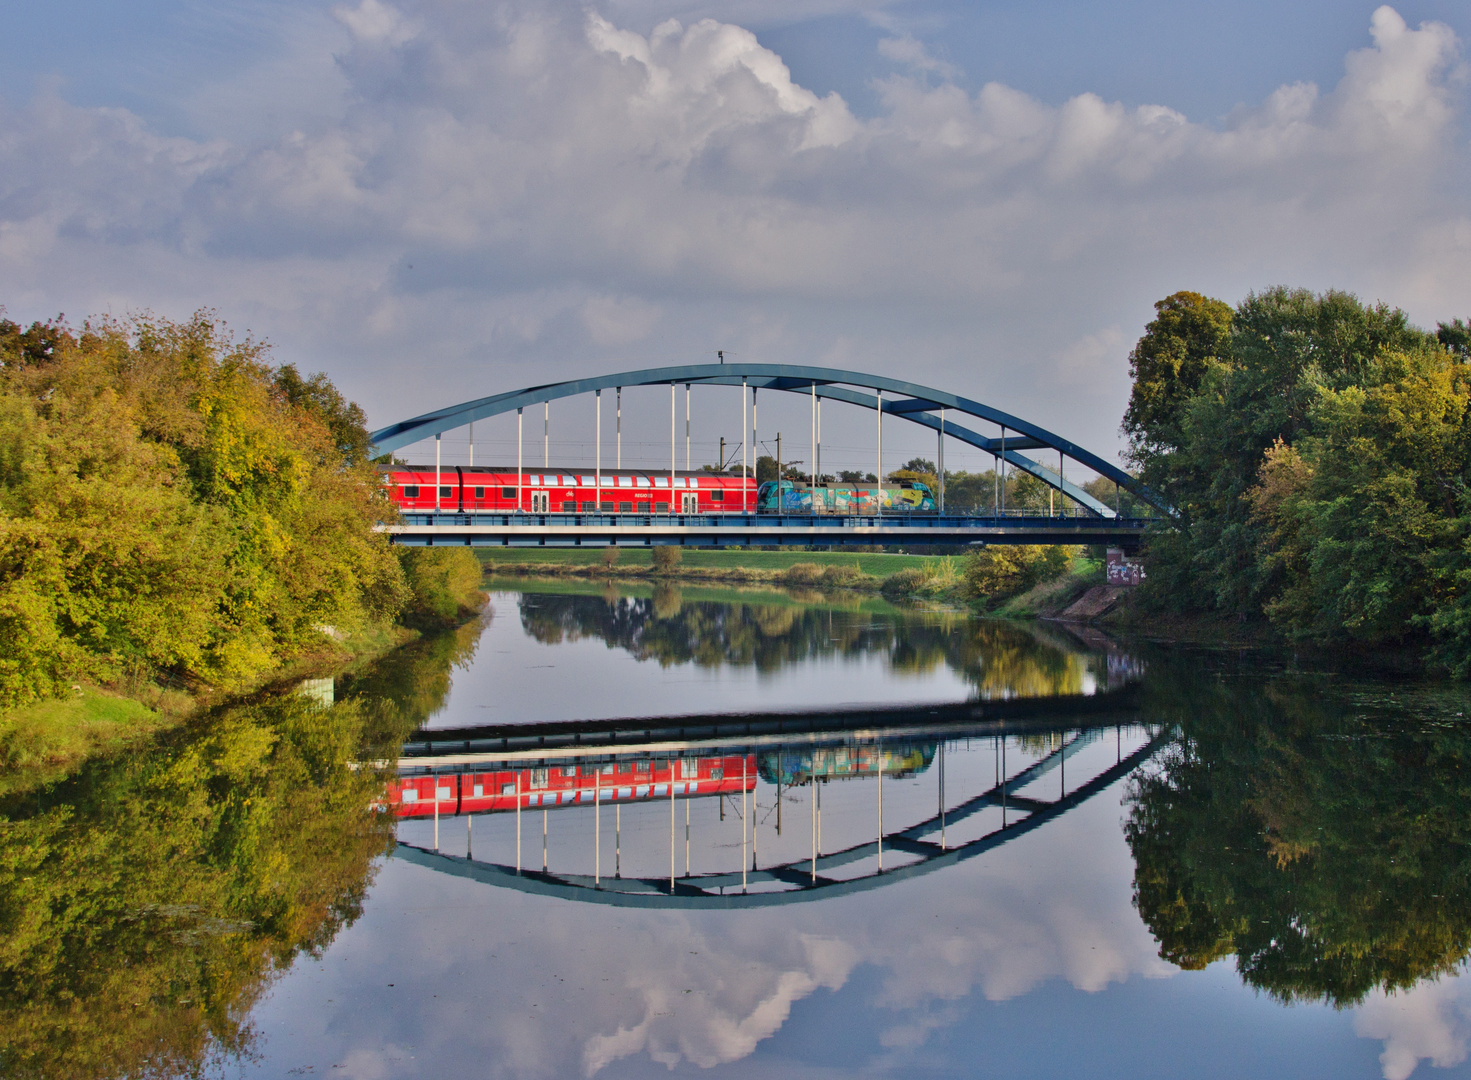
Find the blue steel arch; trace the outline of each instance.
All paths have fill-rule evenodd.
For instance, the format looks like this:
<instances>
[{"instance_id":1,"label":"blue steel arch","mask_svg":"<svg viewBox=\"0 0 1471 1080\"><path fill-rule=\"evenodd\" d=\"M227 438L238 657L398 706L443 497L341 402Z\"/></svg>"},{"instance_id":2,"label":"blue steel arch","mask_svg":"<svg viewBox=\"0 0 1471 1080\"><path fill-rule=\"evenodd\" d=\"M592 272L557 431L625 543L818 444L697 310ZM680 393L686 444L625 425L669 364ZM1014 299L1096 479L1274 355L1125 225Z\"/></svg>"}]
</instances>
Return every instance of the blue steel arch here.
<instances>
[{"instance_id":1,"label":"blue steel arch","mask_svg":"<svg viewBox=\"0 0 1471 1080\"><path fill-rule=\"evenodd\" d=\"M873 409L937 431L943 427L938 410L951 410L996 424L1006 432L1017 432L1022 438L990 438L945 418L943 434L981 449L1041 480L1101 517L1116 517L1114 510L1021 451L1050 448L1104 476L1149 505L1170 515L1174 512L1161 497L1127 473L1084 448L1030 422L980 402L904 380L839 369L801 365L757 363L729 363L652 368L538 385L449 406L376 430L370 436L379 455L473 422L557 399L614 388L659 385L742 386L798 393ZM894 400L882 400L882 391L905 396Z\"/></svg>"}]
</instances>

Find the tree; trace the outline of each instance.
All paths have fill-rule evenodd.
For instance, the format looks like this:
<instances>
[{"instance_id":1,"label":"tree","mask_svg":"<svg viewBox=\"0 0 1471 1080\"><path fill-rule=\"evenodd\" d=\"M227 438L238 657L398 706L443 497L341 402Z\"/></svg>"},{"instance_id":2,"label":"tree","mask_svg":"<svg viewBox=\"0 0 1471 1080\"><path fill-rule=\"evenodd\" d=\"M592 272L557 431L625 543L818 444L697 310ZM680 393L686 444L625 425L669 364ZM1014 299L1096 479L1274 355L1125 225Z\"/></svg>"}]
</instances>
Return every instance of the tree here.
<instances>
[{"instance_id":1,"label":"tree","mask_svg":"<svg viewBox=\"0 0 1471 1080\"><path fill-rule=\"evenodd\" d=\"M1443 322L1438 323L1436 337L1446 350L1456 355L1461 362L1471 362L1471 325L1457 317L1449 323Z\"/></svg>"},{"instance_id":2,"label":"tree","mask_svg":"<svg viewBox=\"0 0 1471 1080\"><path fill-rule=\"evenodd\" d=\"M1149 324L1129 357L1133 386L1122 426L1138 456L1148 456L1179 448L1182 444L1183 409L1198 391L1211 368L1224 362L1228 354L1233 312L1227 303L1183 290L1156 303L1157 318Z\"/></svg>"}]
</instances>

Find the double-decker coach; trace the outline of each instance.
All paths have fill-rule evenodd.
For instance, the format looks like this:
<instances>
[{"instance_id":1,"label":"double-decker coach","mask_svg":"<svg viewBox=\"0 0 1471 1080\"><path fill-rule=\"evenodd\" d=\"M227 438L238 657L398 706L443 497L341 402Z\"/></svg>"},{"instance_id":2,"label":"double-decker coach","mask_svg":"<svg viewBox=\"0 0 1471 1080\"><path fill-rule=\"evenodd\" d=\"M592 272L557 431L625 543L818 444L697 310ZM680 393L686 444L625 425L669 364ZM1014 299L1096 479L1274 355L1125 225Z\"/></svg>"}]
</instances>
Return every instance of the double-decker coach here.
<instances>
[{"instance_id":1,"label":"double-decker coach","mask_svg":"<svg viewBox=\"0 0 1471 1080\"><path fill-rule=\"evenodd\" d=\"M698 513L751 512L757 507L755 478L690 471L666 472L626 469L603 469L600 474L584 469L574 471L524 470L518 475L514 469L448 466L437 471L431 466L382 466L381 475L393 500L403 511L480 512L579 513Z\"/></svg>"},{"instance_id":2,"label":"double-decker coach","mask_svg":"<svg viewBox=\"0 0 1471 1080\"><path fill-rule=\"evenodd\" d=\"M694 797L754 791L759 769L753 753L616 762L595 765L551 765L539 768L483 770L396 779L388 791L388 805L394 815L401 818L478 813L515 812L518 804L525 809L658 800L674 797Z\"/></svg>"}]
</instances>

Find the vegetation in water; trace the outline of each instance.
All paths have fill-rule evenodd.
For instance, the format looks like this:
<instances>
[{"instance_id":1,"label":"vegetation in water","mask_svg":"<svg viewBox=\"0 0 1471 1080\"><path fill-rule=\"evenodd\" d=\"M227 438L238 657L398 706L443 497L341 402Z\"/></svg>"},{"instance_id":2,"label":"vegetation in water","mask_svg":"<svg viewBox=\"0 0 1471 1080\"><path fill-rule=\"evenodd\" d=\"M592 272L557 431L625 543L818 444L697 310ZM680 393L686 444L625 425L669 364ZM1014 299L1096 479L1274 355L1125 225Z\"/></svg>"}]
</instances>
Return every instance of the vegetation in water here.
<instances>
[{"instance_id":1,"label":"vegetation in water","mask_svg":"<svg viewBox=\"0 0 1471 1080\"><path fill-rule=\"evenodd\" d=\"M1249 296L1236 308L1191 292L1176 293L1156 305L1158 314L1130 356L1134 385L1124 424L1141 477L1180 512L1177 527L1158 530L1149 543L1143 600L1159 609L1214 611L1246 619L1264 617L1293 638L1374 646L1406 643L1429 645L1432 659L1458 675L1471 677L1471 346L1463 322L1442 323L1434 333L1412 326L1403 312L1340 293L1276 288Z\"/></svg>"}]
</instances>

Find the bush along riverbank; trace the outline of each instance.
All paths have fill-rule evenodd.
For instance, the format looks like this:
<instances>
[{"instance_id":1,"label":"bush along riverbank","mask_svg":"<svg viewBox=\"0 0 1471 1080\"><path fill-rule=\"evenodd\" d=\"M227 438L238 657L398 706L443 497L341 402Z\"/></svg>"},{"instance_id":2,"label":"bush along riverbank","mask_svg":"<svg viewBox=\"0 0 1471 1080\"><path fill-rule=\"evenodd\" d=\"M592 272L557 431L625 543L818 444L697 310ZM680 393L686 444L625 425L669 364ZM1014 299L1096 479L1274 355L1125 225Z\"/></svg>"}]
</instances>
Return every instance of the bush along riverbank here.
<instances>
[{"instance_id":1,"label":"bush along riverbank","mask_svg":"<svg viewBox=\"0 0 1471 1080\"><path fill-rule=\"evenodd\" d=\"M61 764L172 722L204 703L240 695L276 680L312 674L391 648L425 626L452 620L478 604L479 564L466 551L411 552L393 548L374 527L396 515L366 457L369 442L362 412L320 375L305 379L291 365L275 366L261 342L234 339L210 313L182 323L141 317L90 322L76 329L59 322L24 329L0 318L0 642L0 764Z\"/></svg>"}]
</instances>

